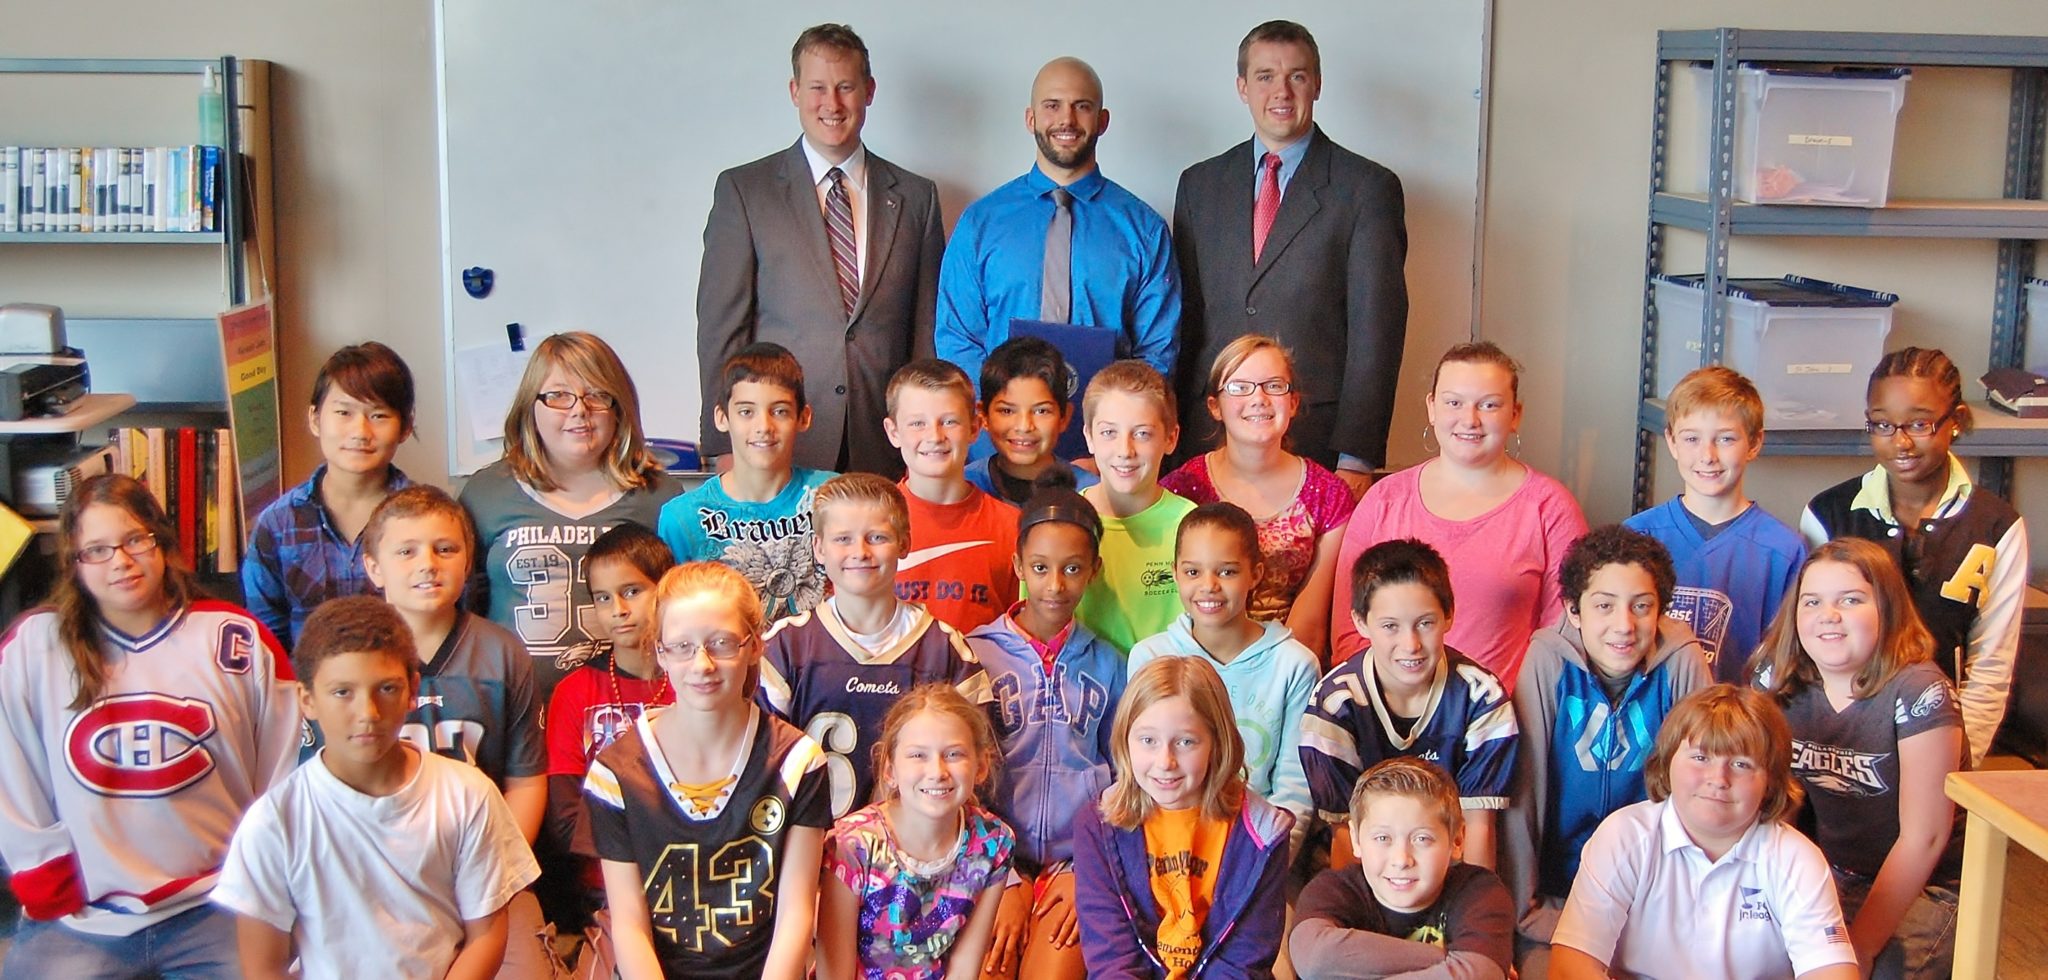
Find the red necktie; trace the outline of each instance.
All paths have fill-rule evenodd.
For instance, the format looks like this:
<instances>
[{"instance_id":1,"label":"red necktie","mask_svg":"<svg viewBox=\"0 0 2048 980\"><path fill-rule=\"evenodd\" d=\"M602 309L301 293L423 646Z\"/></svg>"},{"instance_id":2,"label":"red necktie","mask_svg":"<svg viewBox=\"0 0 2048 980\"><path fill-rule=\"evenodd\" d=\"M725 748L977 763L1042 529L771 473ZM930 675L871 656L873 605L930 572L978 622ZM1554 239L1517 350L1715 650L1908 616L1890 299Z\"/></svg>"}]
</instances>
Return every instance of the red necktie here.
<instances>
[{"instance_id":1,"label":"red necktie","mask_svg":"<svg viewBox=\"0 0 2048 980\"><path fill-rule=\"evenodd\" d=\"M1276 154L1269 152L1262 157L1262 176L1255 204L1252 229L1253 239L1252 245L1254 262L1258 261L1280 206L1281 196L1279 181L1280 159Z\"/></svg>"}]
</instances>

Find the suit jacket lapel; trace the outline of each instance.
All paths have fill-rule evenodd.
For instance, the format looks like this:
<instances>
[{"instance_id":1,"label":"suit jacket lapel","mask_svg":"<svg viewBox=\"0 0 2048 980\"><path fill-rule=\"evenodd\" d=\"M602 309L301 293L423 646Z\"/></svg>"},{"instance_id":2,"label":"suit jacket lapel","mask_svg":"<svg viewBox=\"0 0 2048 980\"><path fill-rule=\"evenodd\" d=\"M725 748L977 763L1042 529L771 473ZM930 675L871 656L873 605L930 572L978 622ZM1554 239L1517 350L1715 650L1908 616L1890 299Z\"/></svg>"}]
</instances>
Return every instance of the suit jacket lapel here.
<instances>
[{"instance_id":1,"label":"suit jacket lapel","mask_svg":"<svg viewBox=\"0 0 2048 980\"><path fill-rule=\"evenodd\" d=\"M839 296L838 280L831 254L824 218L818 203L816 187L811 179L808 161L799 142L784 154L779 177L785 182L785 199L790 209L791 227L798 230L805 249L812 257L820 288L833 299L833 306L837 308Z\"/></svg>"},{"instance_id":2,"label":"suit jacket lapel","mask_svg":"<svg viewBox=\"0 0 2048 980\"><path fill-rule=\"evenodd\" d=\"M898 230L902 212L902 198L895 188L897 182L894 168L878 158L870 151L868 155L868 220L869 243L861 288L851 318L858 321L880 280L880 276Z\"/></svg>"},{"instance_id":3,"label":"suit jacket lapel","mask_svg":"<svg viewBox=\"0 0 2048 980\"><path fill-rule=\"evenodd\" d=\"M1301 164L1288 183L1282 202L1252 275L1250 286L1255 286L1265 273L1275 265L1293 238L1297 236L1321 208L1323 195L1329 182L1330 144L1317 127Z\"/></svg>"}]
</instances>

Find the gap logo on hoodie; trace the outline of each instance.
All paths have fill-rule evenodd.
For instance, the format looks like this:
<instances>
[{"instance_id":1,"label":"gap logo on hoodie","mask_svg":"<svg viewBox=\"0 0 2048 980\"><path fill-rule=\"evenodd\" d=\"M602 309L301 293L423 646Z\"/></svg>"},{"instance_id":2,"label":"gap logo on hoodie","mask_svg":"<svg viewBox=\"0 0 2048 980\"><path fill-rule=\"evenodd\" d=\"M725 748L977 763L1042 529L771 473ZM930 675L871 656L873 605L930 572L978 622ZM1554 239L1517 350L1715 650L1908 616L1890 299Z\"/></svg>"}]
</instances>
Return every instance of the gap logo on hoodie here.
<instances>
[{"instance_id":1,"label":"gap logo on hoodie","mask_svg":"<svg viewBox=\"0 0 2048 980\"><path fill-rule=\"evenodd\" d=\"M1026 728L1054 724L1092 731L1113 707L1108 686L1084 672L1073 672L1067 662L1056 662L1049 675L1053 683L1037 685L1028 698L1020 677L1014 671L995 674L991 685L998 707L996 719L999 738L1008 739ZM1062 693L1076 691L1080 697L1071 706Z\"/></svg>"}]
</instances>

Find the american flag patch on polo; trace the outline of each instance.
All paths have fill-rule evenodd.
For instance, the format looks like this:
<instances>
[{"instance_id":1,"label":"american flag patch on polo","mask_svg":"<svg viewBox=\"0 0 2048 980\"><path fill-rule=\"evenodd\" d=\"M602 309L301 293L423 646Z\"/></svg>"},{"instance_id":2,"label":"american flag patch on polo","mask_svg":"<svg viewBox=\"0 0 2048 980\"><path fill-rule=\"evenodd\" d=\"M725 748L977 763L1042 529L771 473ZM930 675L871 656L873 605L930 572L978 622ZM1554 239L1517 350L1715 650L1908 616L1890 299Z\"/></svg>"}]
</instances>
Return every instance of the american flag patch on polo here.
<instances>
[{"instance_id":1,"label":"american flag patch on polo","mask_svg":"<svg viewBox=\"0 0 2048 980\"><path fill-rule=\"evenodd\" d=\"M1845 926L1840 924L1835 924L1827 927L1824 931L1827 943L1831 944L1850 945L1849 934Z\"/></svg>"}]
</instances>

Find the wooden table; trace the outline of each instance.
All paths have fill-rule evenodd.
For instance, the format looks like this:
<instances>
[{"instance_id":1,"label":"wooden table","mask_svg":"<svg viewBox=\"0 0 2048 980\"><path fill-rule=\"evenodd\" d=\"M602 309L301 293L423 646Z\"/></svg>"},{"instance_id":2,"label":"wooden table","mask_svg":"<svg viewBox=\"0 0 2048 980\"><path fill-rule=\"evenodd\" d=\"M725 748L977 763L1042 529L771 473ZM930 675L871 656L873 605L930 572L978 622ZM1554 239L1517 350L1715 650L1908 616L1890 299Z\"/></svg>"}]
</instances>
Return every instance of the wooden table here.
<instances>
[{"instance_id":1,"label":"wooden table","mask_svg":"<svg viewBox=\"0 0 2048 980\"><path fill-rule=\"evenodd\" d=\"M1950 773L1946 780L1945 794L1968 813L1962 868L1954 969L1955 980L1992 980L1998 963L1999 931L2005 881L2008 840L2016 841L2035 854L2048 859L2048 771L2009 770Z\"/></svg>"}]
</instances>

